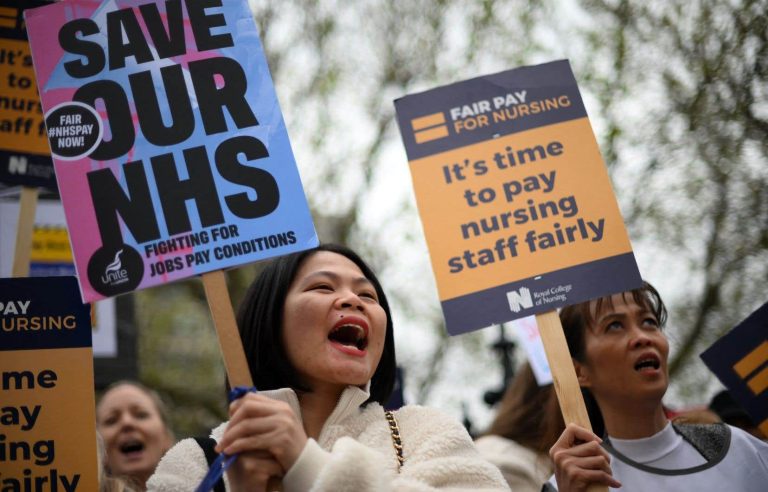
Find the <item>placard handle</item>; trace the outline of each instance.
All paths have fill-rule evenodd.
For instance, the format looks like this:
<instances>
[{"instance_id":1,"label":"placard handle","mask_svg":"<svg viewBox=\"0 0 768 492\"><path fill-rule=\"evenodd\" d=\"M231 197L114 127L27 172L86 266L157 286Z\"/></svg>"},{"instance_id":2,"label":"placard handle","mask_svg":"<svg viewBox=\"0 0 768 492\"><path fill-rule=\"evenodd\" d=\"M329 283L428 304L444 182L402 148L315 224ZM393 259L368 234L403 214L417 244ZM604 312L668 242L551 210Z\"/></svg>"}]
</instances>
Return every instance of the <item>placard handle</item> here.
<instances>
[{"instance_id":1,"label":"placard handle","mask_svg":"<svg viewBox=\"0 0 768 492\"><path fill-rule=\"evenodd\" d=\"M536 315L536 320L540 334L551 370L554 385L562 415L566 424L573 423L592 431L591 425L565 337L560 319L555 310ZM588 487L588 492L607 492L608 486L597 484L593 484Z\"/></svg>"},{"instance_id":2,"label":"placard handle","mask_svg":"<svg viewBox=\"0 0 768 492\"><path fill-rule=\"evenodd\" d=\"M39 189L35 187L24 186L21 190L19 216L14 254L14 259L12 269L12 277L17 278L29 277L32 245L32 239Z\"/></svg>"},{"instance_id":3,"label":"placard handle","mask_svg":"<svg viewBox=\"0 0 768 492\"><path fill-rule=\"evenodd\" d=\"M243 386L252 387L253 383L236 322L234 312L226 283L226 277L224 271L216 270L211 272L203 273L202 278L207 300L216 331L230 387ZM273 477L268 481L267 490L271 492L282 490L282 484L279 479Z\"/></svg>"}]
</instances>

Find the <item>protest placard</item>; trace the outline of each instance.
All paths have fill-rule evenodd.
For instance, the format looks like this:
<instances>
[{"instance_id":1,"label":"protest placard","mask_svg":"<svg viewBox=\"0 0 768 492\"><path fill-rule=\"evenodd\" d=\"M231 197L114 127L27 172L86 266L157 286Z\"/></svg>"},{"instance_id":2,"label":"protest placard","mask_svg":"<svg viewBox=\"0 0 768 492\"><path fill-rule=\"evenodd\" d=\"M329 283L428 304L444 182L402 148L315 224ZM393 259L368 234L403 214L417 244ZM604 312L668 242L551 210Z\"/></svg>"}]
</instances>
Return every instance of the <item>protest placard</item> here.
<instances>
[{"instance_id":1,"label":"protest placard","mask_svg":"<svg viewBox=\"0 0 768 492\"><path fill-rule=\"evenodd\" d=\"M454 335L535 314L564 419L589 428L590 424L557 313L554 309L641 286L640 275L612 188L569 63L564 60L483 76L395 100L398 123L409 161L415 192L448 333Z\"/></svg>"},{"instance_id":2,"label":"protest placard","mask_svg":"<svg viewBox=\"0 0 768 492\"><path fill-rule=\"evenodd\" d=\"M24 12L48 133L83 298L90 301L312 247L318 243L261 44L247 1L111 2L69 0Z\"/></svg>"},{"instance_id":3,"label":"protest placard","mask_svg":"<svg viewBox=\"0 0 768 492\"><path fill-rule=\"evenodd\" d=\"M56 190L53 164L50 157L41 104L38 96L31 55L23 20L23 9L45 5L51 2L34 0L0 0L0 183L11 185L21 185L18 227L15 232L16 244L12 274L16 277L28 276L29 270L29 254L32 231L32 223L37 203L38 186Z\"/></svg>"},{"instance_id":4,"label":"protest placard","mask_svg":"<svg viewBox=\"0 0 768 492\"><path fill-rule=\"evenodd\" d=\"M458 334L640 286L641 281L632 250L612 188L568 61L558 61L537 66L525 67L464 81L395 100L397 117L409 161L416 196L448 332Z\"/></svg>"},{"instance_id":5,"label":"protest placard","mask_svg":"<svg viewBox=\"0 0 768 492\"><path fill-rule=\"evenodd\" d=\"M750 416L763 433L768 436L768 303L766 303L740 323L701 354L702 359L710 369L728 389L731 394Z\"/></svg>"},{"instance_id":6,"label":"protest placard","mask_svg":"<svg viewBox=\"0 0 768 492\"><path fill-rule=\"evenodd\" d=\"M48 490L87 491L98 490L98 470L96 449L95 406L91 341L90 310L80 299L76 279L72 277L0 279L0 379L2 386L2 401L0 408L0 489L16 491Z\"/></svg>"},{"instance_id":7,"label":"protest placard","mask_svg":"<svg viewBox=\"0 0 768 492\"><path fill-rule=\"evenodd\" d=\"M47 1L0 0L0 183L22 186L19 198L19 218L15 232L16 244L12 274L16 277L28 276L29 269L29 253L32 231L32 223L36 207L39 187L56 188L53 166L48 147L41 104L38 96L31 54L23 19L23 9L47 5Z\"/></svg>"},{"instance_id":8,"label":"protest placard","mask_svg":"<svg viewBox=\"0 0 768 492\"><path fill-rule=\"evenodd\" d=\"M38 95L33 65L22 14L24 9L45 5L51 2L36 0L0 0L0 183L30 187L44 187L55 190L56 184L53 165L48 146L42 109Z\"/></svg>"},{"instance_id":9,"label":"protest placard","mask_svg":"<svg viewBox=\"0 0 768 492\"><path fill-rule=\"evenodd\" d=\"M34 277L63 276L75 276L75 270L63 208L58 200L43 199L39 201L35 210L29 256L29 271L27 276ZM108 298L92 304L92 337L94 357L98 359L103 358L113 358L118 355L116 320L116 298ZM12 200L0 200L0 277L10 277L15 245L13 240L17 224L19 204ZM99 376L97 368L97 387ZM133 316L128 316L129 322Z\"/></svg>"}]
</instances>

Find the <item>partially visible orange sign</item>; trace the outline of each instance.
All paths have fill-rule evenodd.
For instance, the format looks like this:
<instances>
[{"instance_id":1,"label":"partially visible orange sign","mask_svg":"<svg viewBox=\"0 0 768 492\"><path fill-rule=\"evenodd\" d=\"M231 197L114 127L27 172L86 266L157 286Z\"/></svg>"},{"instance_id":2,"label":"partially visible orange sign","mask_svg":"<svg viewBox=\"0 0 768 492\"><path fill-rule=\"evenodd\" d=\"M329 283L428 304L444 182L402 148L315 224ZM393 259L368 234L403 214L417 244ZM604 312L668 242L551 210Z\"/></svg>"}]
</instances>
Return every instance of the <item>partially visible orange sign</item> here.
<instances>
[{"instance_id":1,"label":"partially visible orange sign","mask_svg":"<svg viewBox=\"0 0 768 492\"><path fill-rule=\"evenodd\" d=\"M52 189L56 189L55 179L41 103L38 94L30 47L27 38L22 14L25 9L44 5L50 2L35 0L0 0L0 181L9 185L42 186Z\"/></svg>"},{"instance_id":2,"label":"partially visible orange sign","mask_svg":"<svg viewBox=\"0 0 768 492\"><path fill-rule=\"evenodd\" d=\"M78 285L74 277L37 277L28 278L0 279L0 387L2 398L0 425L0 484L3 490L71 490L98 491L93 364L89 307L80 300Z\"/></svg>"}]
</instances>

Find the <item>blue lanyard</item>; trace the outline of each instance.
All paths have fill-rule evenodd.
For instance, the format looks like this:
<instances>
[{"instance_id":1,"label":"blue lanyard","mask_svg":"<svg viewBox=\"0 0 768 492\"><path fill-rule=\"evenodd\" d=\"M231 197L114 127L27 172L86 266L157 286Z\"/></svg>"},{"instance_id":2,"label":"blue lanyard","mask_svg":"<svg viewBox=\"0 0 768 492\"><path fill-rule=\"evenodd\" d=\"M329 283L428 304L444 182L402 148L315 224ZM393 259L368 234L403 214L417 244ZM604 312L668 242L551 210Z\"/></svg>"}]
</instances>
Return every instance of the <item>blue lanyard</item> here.
<instances>
[{"instance_id":1,"label":"blue lanyard","mask_svg":"<svg viewBox=\"0 0 768 492\"><path fill-rule=\"evenodd\" d=\"M216 483L220 480L224 473L239 455L235 454L230 456L222 452L218 456L214 461L210 468L198 487L196 488L195 492L208 492L212 490ZM253 387L237 386L230 391L228 396L230 403L240 398L250 392L256 393L257 389Z\"/></svg>"}]
</instances>

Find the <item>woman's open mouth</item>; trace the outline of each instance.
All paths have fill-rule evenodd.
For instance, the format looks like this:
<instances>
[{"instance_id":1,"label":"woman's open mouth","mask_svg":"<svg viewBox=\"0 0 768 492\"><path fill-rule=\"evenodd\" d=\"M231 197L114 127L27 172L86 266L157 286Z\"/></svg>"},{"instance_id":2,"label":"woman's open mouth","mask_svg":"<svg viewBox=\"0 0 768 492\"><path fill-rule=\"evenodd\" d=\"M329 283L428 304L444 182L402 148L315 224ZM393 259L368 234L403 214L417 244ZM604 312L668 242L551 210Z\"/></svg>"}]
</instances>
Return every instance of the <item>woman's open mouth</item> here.
<instances>
[{"instance_id":1,"label":"woman's open mouth","mask_svg":"<svg viewBox=\"0 0 768 492\"><path fill-rule=\"evenodd\" d=\"M129 439L120 444L118 448L121 453L128 458L132 458L139 457L145 448L145 444L139 440L133 439Z\"/></svg>"},{"instance_id":2,"label":"woman's open mouth","mask_svg":"<svg viewBox=\"0 0 768 492\"><path fill-rule=\"evenodd\" d=\"M639 372L654 372L659 370L661 366L661 362L657 356L652 354L641 356L634 365L634 369Z\"/></svg>"},{"instance_id":3,"label":"woman's open mouth","mask_svg":"<svg viewBox=\"0 0 768 492\"><path fill-rule=\"evenodd\" d=\"M341 348L348 349L343 351L357 355L363 354L368 345L368 326L364 319L349 316L343 318L336 323L328 335L329 340Z\"/></svg>"}]
</instances>

